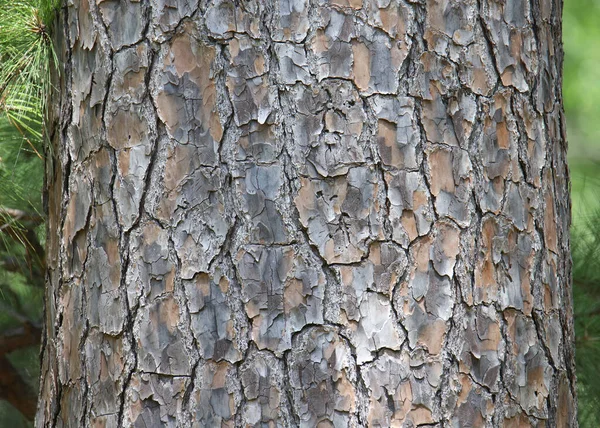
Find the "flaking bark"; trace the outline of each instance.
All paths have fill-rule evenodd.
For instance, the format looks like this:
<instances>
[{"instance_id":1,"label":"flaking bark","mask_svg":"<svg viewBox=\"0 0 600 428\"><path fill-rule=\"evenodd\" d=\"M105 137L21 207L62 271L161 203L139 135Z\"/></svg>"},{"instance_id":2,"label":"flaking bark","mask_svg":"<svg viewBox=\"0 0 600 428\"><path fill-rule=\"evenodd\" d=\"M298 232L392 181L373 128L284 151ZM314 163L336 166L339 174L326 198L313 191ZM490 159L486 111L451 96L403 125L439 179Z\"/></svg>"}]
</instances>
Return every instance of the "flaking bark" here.
<instances>
[{"instance_id":1,"label":"flaking bark","mask_svg":"<svg viewBox=\"0 0 600 428\"><path fill-rule=\"evenodd\" d=\"M48 226L46 324L43 341L41 390L36 425L40 427L393 426L577 426L568 232L570 208L561 79L562 52L560 21L562 2L550 0L409 1L397 0L174 0L72 0L63 6L57 43L64 67L56 81L61 92L51 113L53 154L47 165Z\"/></svg>"}]
</instances>

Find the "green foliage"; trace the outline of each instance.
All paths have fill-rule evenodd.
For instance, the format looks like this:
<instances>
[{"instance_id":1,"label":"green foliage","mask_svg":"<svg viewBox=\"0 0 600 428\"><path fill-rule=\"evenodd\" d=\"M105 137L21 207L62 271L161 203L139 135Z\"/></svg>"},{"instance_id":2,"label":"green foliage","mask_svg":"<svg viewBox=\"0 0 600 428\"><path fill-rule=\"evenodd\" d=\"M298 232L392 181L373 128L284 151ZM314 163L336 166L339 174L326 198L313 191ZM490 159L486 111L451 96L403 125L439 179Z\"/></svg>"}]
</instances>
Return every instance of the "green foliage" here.
<instances>
[{"instance_id":1,"label":"green foliage","mask_svg":"<svg viewBox=\"0 0 600 428\"><path fill-rule=\"evenodd\" d=\"M58 0L0 0L0 110L26 139L32 149L37 151L36 146L43 138L43 122L47 98L50 88L50 73L52 62L56 62L56 56L51 39L51 33L55 10L58 6Z\"/></svg>"},{"instance_id":2,"label":"green foliage","mask_svg":"<svg viewBox=\"0 0 600 428\"><path fill-rule=\"evenodd\" d=\"M16 209L41 216L41 192L43 180L43 165L37 145L41 142L46 95L50 82L50 62L54 55L49 35L57 0L42 0L14 1L0 0L0 207ZM39 226L36 235L28 238L25 224L0 211L0 261L4 268L0 269L0 312L0 329L5 329L18 322L21 315L33 320L40 319L42 293L29 282L35 267L40 261L30 257L33 238L43 243L43 232ZM26 262L11 265L13 269L5 269L8 263L15 260Z\"/></svg>"},{"instance_id":3,"label":"green foliage","mask_svg":"<svg viewBox=\"0 0 600 428\"><path fill-rule=\"evenodd\" d=\"M563 15L563 36L565 55L563 88L564 102L567 116L571 158L594 158L600 161L600 127L596 124L600 115L600 50L598 46L600 39L600 0L565 0Z\"/></svg>"},{"instance_id":4,"label":"green foliage","mask_svg":"<svg viewBox=\"0 0 600 428\"><path fill-rule=\"evenodd\" d=\"M574 268L573 272L576 340L577 348L576 357L580 406L580 426L599 426L600 418L600 384L597 380L597 371L600 366L600 210L596 212L591 218L587 227L574 228L572 241Z\"/></svg>"},{"instance_id":5,"label":"green foliage","mask_svg":"<svg viewBox=\"0 0 600 428\"><path fill-rule=\"evenodd\" d=\"M41 212L41 187L43 180L43 165L41 160L29 146L23 136L16 132L6 117L0 115L0 206L9 207L28 211Z\"/></svg>"},{"instance_id":6,"label":"green foliage","mask_svg":"<svg viewBox=\"0 0 600 428\"><path fill-rule=\"evenodd\" d=\"M573 223L571 240L573 264L573 286L576 344L576 365L578 385L579 413L579 423L582 428L600 426L600 383L596 381L600 360L600 203L597 198L600 193L600 128L597 124L597 119L600 115L600 50L596 48L600 40L600 0L565 0L563 16L563 37L565 53L563 93L568 126L570 167L572 172Z\"/></svg>"},{"instance_id":7,"label":"green foliage","mask_svg":"<svg viewBox=\"0 0 600 428\"><path fill-rule=\"evenodd\" d=\"M40 261L27 256L30 245L25 234L15 236L8 232L9 228L25 233L25 226L0 213L0 225L6 226L0 232L0 331L6 331L21 324L25 320L38 324L41 324L44 288L30 281L33 275L40 276ZM0 117L0 207L9 207L35 214L41 213L41 193L43 178L43 166L42 161L5 117ZM38 346L33 346L8 355L9 359L18 370L23 380L29 384L33 391L37 390L37 381L39 373ZM28 427L30 425L21 414L6 402L0 401L0 426ZM5 261L20 260L22 268L16 269L6 269ZM44 225L40 224L36 229L38 241L43 245Z\"/></svg>"},{"instance_id":8,"label":"green foliage","mask_svg":"<svg viewBox=\"0 0 600 428\"><path fill-rule=\"evenodd\" d=\"M600 384L597 380L597 373L600 366L600 206L596 197L600 192L600 178L598 174L600 167L597 163L591 162L586 164L579 164L573 175L573 225L571 231L571 243L573 266L573 288L576 348L576 362L579 402L579 422L581 427L600 427Z\"/></svg>"},{"instance_id":9,"label":"green foliage","mask_svg":"<svg viewBox=\"0 0 600 428\"><path fill-rule=\"evenodd\" d=\"M51 29L60 0L0 0L0 332L25 323L36 325L41 324L43 299L43 255L44 227L41 218L41 192L43 180L43 161L40 153L44 135L44 120L51 79L50 72L56 58L51 39ZM19 374L20 378L35 392L39 373L38 348L35 346L18 350L7 356ZM6 402L0 402L0 420L4 424L17 427L30 425L19 413ZM30 218L24 220L6 208L30 214Z\"/></svg>"},{"instance_id":10,"label":"green foliage","mask_svg":"<svg viewBox=\"0 0 600 428\"><path fill-rule=\"evenodd\" d=\"M43 179L43 167L39 147L44 134L43 124L47 97L51 86L50 70L56 58L51 39L51 32L59 0L0 0L0 206L41 214L41 187ZM24 234L14 234L0 233L0 256L9 257L20 257L19 251L27 251L30 243L23 240ZM20 226L12 219L0 212L0 224L18 231ZM0 271L0 286L5 280L6 273ZM18 283L18 279L10 278L10 283Z\"/></svg>"},{"instance_id":11,"label":"green foliage","mask_svg":"<svg viewBox=\"0 0 600 428\"><path fill-rule=\"evenodd\" d=\"M577 385L579 397L579 423L582 428L600 426L600 383L596 381L600 358L600 204L597 197L600 192L600 128L597 124L600 111L600 52L597 45L600 40L600 0L565 0L563 15L563 37L565 53L563 91L569 140L569 161L571 169L573 210L573 226L571 230L571 242L573 262L573 293L575 320Z\"/></svg>"}]
</instances>

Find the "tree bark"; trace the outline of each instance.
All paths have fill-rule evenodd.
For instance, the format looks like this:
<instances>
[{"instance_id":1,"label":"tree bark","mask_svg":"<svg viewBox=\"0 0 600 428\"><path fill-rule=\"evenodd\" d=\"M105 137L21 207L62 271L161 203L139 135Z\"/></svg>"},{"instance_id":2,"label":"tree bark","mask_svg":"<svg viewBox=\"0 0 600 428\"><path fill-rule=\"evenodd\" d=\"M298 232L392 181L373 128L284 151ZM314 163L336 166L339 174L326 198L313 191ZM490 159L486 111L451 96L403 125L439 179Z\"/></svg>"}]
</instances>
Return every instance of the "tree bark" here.
<instances>
[{"instance_id":1,"label":"tree bark","mask_svg":"<svg viewBox=\"0 0 600 428\"><path fill-rule=\"evenodd\" d=\"M48 248L47 296L40 398L36 421L38 427L395 426L577 426L569 247L570 202L561 88L561 0L402 1L398 0L202 0L100 1L72 0L61 11L62 31L56 36L63 65L53 117L52 154L47 164Z\"/></svg>"}]
</instances>

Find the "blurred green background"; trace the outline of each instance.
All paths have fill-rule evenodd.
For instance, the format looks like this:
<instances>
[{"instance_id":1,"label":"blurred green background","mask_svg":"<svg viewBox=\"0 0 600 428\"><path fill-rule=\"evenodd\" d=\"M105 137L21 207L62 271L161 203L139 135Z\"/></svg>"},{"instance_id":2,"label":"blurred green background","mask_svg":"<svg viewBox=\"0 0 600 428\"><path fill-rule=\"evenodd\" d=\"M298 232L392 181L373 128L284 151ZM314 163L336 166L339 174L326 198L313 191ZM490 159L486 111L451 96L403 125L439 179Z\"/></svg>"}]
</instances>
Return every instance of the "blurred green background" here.
<instances>
[{"instance_id":1,"label":"blurred green background","mask_svg":"<svg viewBox=\"0 0 600 428\"><path fill-rule=\"evenodd\" d=\"M576 339L576 357L579 403L579 421L581 427L600 427L600 247L600 0L565 0L563 18L563 37L565 54L563 92L566 115L572 188L572 208L573 220L571 239L573 263L573 281Z\"/></svg>"},{"instance_id":2,"label":"blurred green background","mask_svg":"<svg viewBox=\"0 0 600 428\"><path fill-rule=\"evenodd\" d=\"M40 284L40 265L37 260L29 260L27 252L28 243L21 237L16 239L7 232L9 227L14 227L20 232L26 232L25 226L18 224L10 217L0 213L0 248L0 317L0 334L4 334L14 328L21 326L26 319L38 326L41 325L43 306L43 280ZM43 180L43 162L2 115L0 119L0 207L8 207L35 214L42 213L41 191ZM39 345L28 347L9 353L7 357L31 391L36 395L38 388L39 364ZM21 414L5 401L0 400L0 428L9 427L27 427L31 426ZM33 227L39 242L44 242L44 224ZM5 261L15 261L22 265L8 267ZM32 279L35 275L39 280Z\"/></svg>"},{"instance_id":3,"label":"blurred green background","mask_svg":"<svg viewBox=\"0 0 600 428\"><path fill-rule=\"evenodd\" d=\"M576 338L580 427L600 427L600 301L600 27L600 0L565 0L563 18L563 37L565 53L563 90L566 114L572 187L573 219L572 236ZM4 118L0 120L0 205L35 212L41 212L42 161L22 138L17 137ZM37 323L41 322L43 288L31 284L31 262L28 273L0 270L0 332L19 325L24 317ZM9 354L8 358L33 390L37 390L39 347L35 346ZM0 399L0 426L25 427L31 425L11 406ZM24 258L26 254L25 246L0 234L0 258ZM35 231L40 241L44 239L44 225L36 227Z\"/></svg>"},{"instance_id":4,"label":"blurred green background","mask_svg":"<svg viewBox=\"0 0 600 428\"><path fill-rule=\"evenodd\" d=\"M569 145L569 160L572 178L573 218L575 224L579 224L585 216L589 216L598 203L599 198L597 183L600 178L600 171L597 166L600 161L600 0L565 0L563 19L563 38L565 54L563 92L565 109L567 117L567 129Z\"/></svg>"}]
</instances>

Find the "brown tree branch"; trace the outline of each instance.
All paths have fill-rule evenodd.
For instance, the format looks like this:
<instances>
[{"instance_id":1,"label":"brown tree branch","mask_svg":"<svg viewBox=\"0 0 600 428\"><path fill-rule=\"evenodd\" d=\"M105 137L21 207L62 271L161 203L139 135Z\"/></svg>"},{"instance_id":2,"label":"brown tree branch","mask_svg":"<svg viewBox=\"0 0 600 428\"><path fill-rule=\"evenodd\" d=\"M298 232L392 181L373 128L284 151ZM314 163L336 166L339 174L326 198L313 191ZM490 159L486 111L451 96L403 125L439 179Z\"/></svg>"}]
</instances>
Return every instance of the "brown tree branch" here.
<instances>
[{"instance_id":1,"label":"brown tree branch","mask_svg":"<svg viewBox=\"0 0 600 428\"><path fill-rule=\"evenodd\" d=\"M20 222L28 222L33 223L37 225L41 224L44 220L42 216L41 216L36 213L32 213L21 210L4 207L0 207L0 226L9 223L5 221L4 222L3 218L9 218L13 221Z\"/></svg>"},{"instance_id":2,"label":"brown tree branch","mask_svg":"<svg viewBox=\"0 0 600 428\"><path fill-rule=\"evenodd\" d=\"M0 399L6 400L29 420L33 420L36 412L37 398L33 390L21 377L16 369L4 355L0 355Z\"/></svg>"},{"instance_id":3,"label":"brown tree branch","mask_svg":"<svg viewBox=\"0 0 600 428\"><path fill-rule=\"evenodd\" d=\"M35 345L40 343L41 332L40 328L30 323L26 323L21 326L13 329L9 331L0 337L0 356L4 356L6 354L22 348Z\"/></svg>"}]
</instances>

